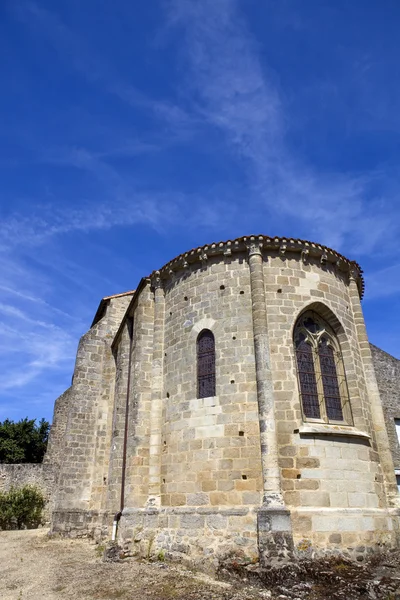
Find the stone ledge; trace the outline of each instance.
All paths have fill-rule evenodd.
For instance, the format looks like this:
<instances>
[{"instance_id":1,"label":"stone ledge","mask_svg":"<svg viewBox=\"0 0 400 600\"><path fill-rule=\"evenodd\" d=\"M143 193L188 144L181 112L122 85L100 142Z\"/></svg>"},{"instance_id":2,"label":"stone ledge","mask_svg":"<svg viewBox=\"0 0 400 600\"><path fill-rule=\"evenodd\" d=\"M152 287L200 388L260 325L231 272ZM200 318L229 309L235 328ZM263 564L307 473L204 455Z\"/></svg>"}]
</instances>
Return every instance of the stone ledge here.
<instances>
[{"instance_id":1,"label":"stone ledge","mask_svg":"<svg viewBox=\"0 0 400 600\"><path fill-rule=\"evenodd\" d=\"M322 424L316 423L314 424L306 424L294 430L294 433L297 433L301 435L314 435L337 436L357 437L370 440L371 436L368 434L351 426L328 424Z\"/></svg>"},{"instance_id":2,"label":"stone ledge","mask_svg":"<svg viewBox=\"0 0 400 600\"><path fill-rule=\"evenodd\" d=\"M301 513L310 514L321 515L325 514L329 516L337 513L341 515L358 515L362 517L367 516L396 516L400 514L400 508L390 507L379 508L351 507L291 507L290 511L293 516Z\"/></svg>"},{"instance_id":3,"label":"stone ledge","mask_svg":"<svg viewBox=\"0 0 400 600\"><path fill-rule=\"evenodd\" d=\"M163 515L167 514L174 515L197 514L200 515L217 514L225 516L245 516L252 512L256 512L260 507L229 507L225 508L215 507L195 507L188 506L176 507L172 506L170 507L148 508L124 508L122 514L125 518L131 515L144 514L142 515L157 514Z\"/></svg>"}]
</instances>

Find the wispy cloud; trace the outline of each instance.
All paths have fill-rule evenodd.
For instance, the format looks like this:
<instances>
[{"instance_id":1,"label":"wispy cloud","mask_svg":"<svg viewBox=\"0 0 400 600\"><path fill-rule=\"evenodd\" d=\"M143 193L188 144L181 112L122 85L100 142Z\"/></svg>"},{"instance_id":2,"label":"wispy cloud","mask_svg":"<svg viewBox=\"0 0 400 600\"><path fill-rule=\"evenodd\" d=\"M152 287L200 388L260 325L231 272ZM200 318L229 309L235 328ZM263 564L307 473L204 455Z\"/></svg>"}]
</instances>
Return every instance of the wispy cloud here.
<instances>
[{"instance_id":1,"label":"wispy cloud","mask_svg":"<svg viewBox=\"0 0 400 600\"><path fill-rule=\"evenodd\" d=\"M265 62L261 63L259 49L235 0L172 0L167 3L168 28L183 31L182 58L188 67L185 90L177 96L186 98L184 104L150 97L118 75L115 66L97 49L92 49L86 41L63 22L58 15L29 0L20 0L10 5L13 12L28 27L46 37L68 65L88 80L135 109L148 111L170 129L163 139L171 143L182 136L192 136L207 127L220 132L225 140L225 150L240 162L247 177L247 210L255 224L267 216L273 225L282 223L282 219L294 221L300 235L306 235L351 254L368 254L384 240L388 253L395 244L399 231L400 215L397 174L395 185L379 171L365 173L324 171L317 169L302 158L301 153L289 145L287 135L290 119L282 102L277 80L267 69ZM150 221L155 227L158 217L164 212L146 198L143 205L136 202L135 194L126 194L126 182L109 163L106 154L81 147L44 151L44 160L87 170L103 183L113 189L114 197L133 208L126 224ZM114 211L108 198L93 219L83 218L78 212L61 224L57 222L50 227L35 222L36 231L43 229L42 236L78 229L86 230L84 223L99 229L121 224L127 216L120 217L118 208ZM127 152L148 152L154 150L152 141L133 140L124 147ZM176 194L171 194L169 214L177 209ZM226 197L232 192L227 182L225 191ZM26 233L30 239L29 224Z\"/></svg>"},{"instance_id":2,"label":"wispy cloud","mask_svg":"<svg viewBox=\"0 0 400 600\"><path fill-rule=\"evenodd\" d=\"M39 216L14 213L10 218L4 219L0 225L0 234L2 249L6 251L15 246L22 244L26 246L40 244L54 236L78 231L87 232L94 230L107 230L116 226L147 225L157 230L166 226L174 216L177 208L173 201L169 200L168 205L163 207L162 201L157 201L146 195L136 194L134 198L99 203L94 210L90 202L78 209L68 208L58 208L52 205L42 206Z\"/></svg>"},{"instance_id":3,"label":"wispy cloud","mask_svg":"<svg viewBox=\"0 0 400 600\"><path fill-rule=\"evenodd\" d=\"M44 372L49 373L69 368L75 354L76 337L82 326L77 314L74 317L47 301L44 298L52 292L52 284L42 271L26 265L16 258L2 254L0 264L1 293L0 310L0 360L2 367L0 377L0 390L10 390L30 382Z\"/></svg>"},{"instance_id":4,"label":"wispy cloud","mask_svg":"<svg viewBox=\"0 0 400 600\"><path fill-rule=\"evenodd\" d=\"M21 299L23 302L28 304L33 303L45 308L45 310L53 312L58 315L60 315L69 319L76 319L71 315L63 311L58 308L53 306L42 298L38 296L33 296L23 291L4 285L0 285L0 290L4 296L8 296L14 298Z\"/></svg>"},{"instance_id":5,"label":"wispy cloud","mask_svg":"<svg viewBox=\"0 0 400 600\"><path fill-rule=\"evenodd\" d=\"M228 148L247 163L249 185L271 215L294 218L318 239L339 249L345 247L349 252L368 253L383 240L393 244L398 228L393 219L393 213L399 214L397 196L382 180L380 190L375 190L380 173L350 174L317 171L289 147L286 138L287 119L283 109L278 88L261 65L253 39L238 9L236 0L228 0L193 2L189 0L173 0L169 4L169 26L184 28L186 43L182 51L187 58L190 71L187 83L198 99L200 113L225 135Z\"/></svg>"},{"instance_id":6,"label":"wispy cloud","mask_svg":"<svg viewBox=\"0 0 400 600\"><path fill-rule=\"evenodd\" d=\"M211 205L211 194L206 203L202 196L158 192L136 193L132 191L131 196L110 198L93 206L92 202L83 203L81 208L58 207L51 204L45 205L31 214L14 213L0 223L0 250L7 253L17 246L26 247L40 245L54 237L75 232L107 231L114 227L145 226L163 236L167 236L170 231L179 231L192 229L214 231L219 231L221 236L234 221L237 211L228 201L215 198ZM226 215L224 223L221 223L221 213Z\"/></svg>"},{"instance_id":7,"label":"wispy cloud","mask_svg":"<svg viewBox=\"0 0 400 600\"><path fill-rule=\"evenodd\" d=\"M75 354L75 338L65 330L53 324L31 318L15 307L0 304L0 355L3 368L0 377L0 391L18 387L26 384L34 379L45 370L58 370L65 366L69 365ZM23 356L24 366L22 370L20 361ZM10 325L8 321L11 316L13 325ZM18 355L18 361L13 357L14 353Z\"/></svg>"}]
</instances>

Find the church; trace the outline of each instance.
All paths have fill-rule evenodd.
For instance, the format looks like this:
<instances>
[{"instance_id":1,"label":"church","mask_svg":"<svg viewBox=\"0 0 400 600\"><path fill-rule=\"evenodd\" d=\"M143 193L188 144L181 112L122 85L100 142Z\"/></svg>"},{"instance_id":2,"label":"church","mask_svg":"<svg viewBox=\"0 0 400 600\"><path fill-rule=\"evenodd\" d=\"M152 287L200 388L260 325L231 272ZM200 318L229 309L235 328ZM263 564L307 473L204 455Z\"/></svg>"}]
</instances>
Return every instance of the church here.
<instances>
[{"instance_id":1,"label":"church","mask_svg":"<svg viewBox=\"0 0 400 600\"><path fill-rule=\"evenodd\" d=\"M324 246L303 240L255 235L202 246L182 254L141 280L136 290L103 298L89 330L80 340L71 387L56 402L46 461L58 473L53 501L51 530L62 534L114 538L134 554L148 556L161 552L168 556L213 564L227 556L245 556L268 565L308 550L315 555L342 552L361 561L365 553L399 546L400 504L395 472L400 456L395 421L400 415L400 362L369 344L361 304L364 288L362 271L357 263Z\"/></svg>"}]
</instances>

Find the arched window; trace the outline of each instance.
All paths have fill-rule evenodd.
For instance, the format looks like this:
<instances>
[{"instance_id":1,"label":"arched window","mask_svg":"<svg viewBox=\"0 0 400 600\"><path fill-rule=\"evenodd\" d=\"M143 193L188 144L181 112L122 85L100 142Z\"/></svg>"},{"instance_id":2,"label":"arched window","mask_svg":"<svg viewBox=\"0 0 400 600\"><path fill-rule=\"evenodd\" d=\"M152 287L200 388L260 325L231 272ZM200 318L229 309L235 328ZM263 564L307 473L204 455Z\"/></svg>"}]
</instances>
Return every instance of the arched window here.
<instances>
[{"instance_id":1,"label":"arched window","mask_svg":"<svg viewBox=\"0 0 400 600\"><path fill-rule=\"evenodd\" d=\"M200 332L197 338L197 397L200 398L215 396L215 343L214 336L210 330L206 329Z\"/></svg>"},{"instance_id":2,"label":"arched window","mask_svg":"<svg viewBox=\"0 0 400 600\"><path fill-rule=\"evenodd\" d=\"M327 422L350 422L351 418L348 391L342 356L337 338L331 327L317 314L312 311L306 311L299 319L295 327L294 340L296 355L298 376L303 413L305 420L315 420Z\"/></svg>"}]
</instances>

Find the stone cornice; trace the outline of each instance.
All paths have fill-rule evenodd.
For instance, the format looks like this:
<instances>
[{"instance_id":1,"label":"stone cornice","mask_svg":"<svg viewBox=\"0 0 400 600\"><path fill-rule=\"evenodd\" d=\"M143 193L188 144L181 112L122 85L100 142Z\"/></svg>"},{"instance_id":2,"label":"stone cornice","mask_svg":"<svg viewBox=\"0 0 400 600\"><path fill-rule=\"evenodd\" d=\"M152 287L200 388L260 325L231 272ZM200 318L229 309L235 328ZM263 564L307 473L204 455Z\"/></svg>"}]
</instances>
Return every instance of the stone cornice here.
<instances>
[{"instance_id":1,"label":"stone cornice","mask_svg":"<svg viewBox=\"0 0 400 600\"><path fill-rule=\"evenodd\" d=\"M155 290L161 288L162 288L162 281L161 276L159 271L157 270L152 273L150 279L151 283L151 287Z\"/></svg>"},{"instance_id":2,"label":"stone cornice","mask_svg":"<svg viewBox=\"0 0 400 600\"><path fill-rule=\"evenodd\" d=\"M232 240L211 243L191 250L178 256L167 263L160 270L152 272L151 277L158 273L162 280L166 281L174 277L180 272L184 272L192 265L199 268L206 268L208 260L214 256L223 255L226 259L236 252L247 253L253 249L264 254L264 256L273 255L279 255L282 259L289 258L293 255L298 254L304 263L311 262L318 262L322 268L330 265L341 272L356 280L361 298L364 292L364 281L361 269L357 262L348 259L334 250L316 243L299 239L280 237L272 237L261 235L245 236Z\"/></svg>"}]
</instances>

